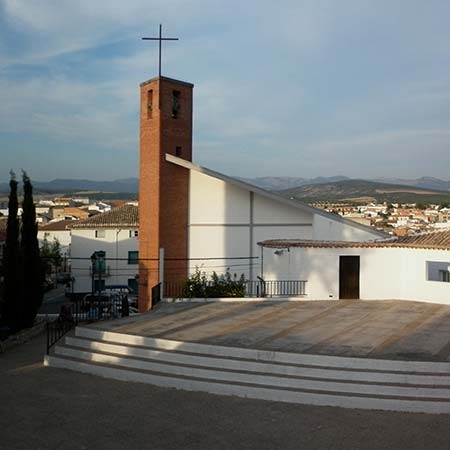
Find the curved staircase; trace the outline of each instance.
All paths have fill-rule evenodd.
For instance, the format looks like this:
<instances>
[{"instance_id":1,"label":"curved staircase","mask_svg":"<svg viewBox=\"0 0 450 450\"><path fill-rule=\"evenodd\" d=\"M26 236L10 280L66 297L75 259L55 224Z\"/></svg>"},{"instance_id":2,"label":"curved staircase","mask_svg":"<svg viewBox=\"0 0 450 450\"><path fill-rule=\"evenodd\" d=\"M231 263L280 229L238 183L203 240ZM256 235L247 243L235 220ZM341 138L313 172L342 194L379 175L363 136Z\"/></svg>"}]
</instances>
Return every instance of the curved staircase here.
<instances>
[{"instance_id":1,"label":"curved staircase","mask_svg":"<svg viewBox=\"0 0 450 450\"><path fill-rule=\"evenodd\" d=\"M45 357L46 366L69 369L124 381L142 382L167 387L268 400L303 404L384 410L434 413L450 413L450 363L399 361L338 357L277 352L174 341L99 330L86 327L76 327L75 336L66 336L64 343L56 346L53 353Z\"/></svg>"}]
</instances>

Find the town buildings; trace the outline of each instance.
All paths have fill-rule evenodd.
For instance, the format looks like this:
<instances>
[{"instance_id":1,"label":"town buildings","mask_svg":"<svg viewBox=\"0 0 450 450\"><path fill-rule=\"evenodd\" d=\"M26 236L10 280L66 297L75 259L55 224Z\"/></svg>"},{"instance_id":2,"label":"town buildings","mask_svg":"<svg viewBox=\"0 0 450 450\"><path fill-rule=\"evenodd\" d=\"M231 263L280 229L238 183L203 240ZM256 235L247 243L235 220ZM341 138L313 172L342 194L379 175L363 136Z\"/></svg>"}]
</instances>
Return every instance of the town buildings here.
<instances>
[{"instance_id":1,"label":"town buildings","mask_svg":"<svg viewBox=\"0 0 450 450\"><path fill-rule=\"evenodd\" d=\"M99 214L84 220L74 222L70 225L71 233L71 257L73 285L73 292L78 294L107 289L112 286L127 286L132 290L137 290L137 278L139 265L138 242L138 233L139 221L138 206L134 204L127 204L102 214ZM91 257L99 252L104 252L104 260L93 262Z\"/></svg>"}]
</instances>

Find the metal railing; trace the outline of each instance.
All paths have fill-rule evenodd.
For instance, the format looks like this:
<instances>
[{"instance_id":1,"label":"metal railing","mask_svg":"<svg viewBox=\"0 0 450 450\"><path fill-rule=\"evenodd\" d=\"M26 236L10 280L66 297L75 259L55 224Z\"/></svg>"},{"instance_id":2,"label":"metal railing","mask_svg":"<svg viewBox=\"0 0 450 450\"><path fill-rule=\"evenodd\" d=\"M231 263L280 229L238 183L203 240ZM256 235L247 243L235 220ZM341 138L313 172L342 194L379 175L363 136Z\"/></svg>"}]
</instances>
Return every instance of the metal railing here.
<instances>
[{"instance_id":1,"label":"metal railing","mask_svg":"<svg viewBox=\"0 0 450 450\"><path fill-rule=\"evenodd\" d=\"M54 345L66 334L82 322L90 323L103 320L108 320L128 316L129 310L128 299L126 295L87 295L82 299L78 299L69 304L63 305L58 319L53 321L47 321L46 331L47 333L47 354Z\"/></svg>"},{"instance_id":2,"label":"metal railing","mask_svg":"<svg viewBox=\"0 0 450 450\"><path fill-rule=\"evenodd\" d=\"M303 280L265 280L259 277L253 281L246 281L241 285L236 281L236 290L230 289L229 297L265 298L280 297L300 297L306 295L306 285L307 281ZM186 287L186 283L181 281L166 281L164 284L163 296L166 298L180 298L192 296L192 293L185 292ZM208 282L205 286L212 287L212 282ZM201 292L198 296L204 297Z\"/></svg>"},{"instance_id":3,"label":"metal railing","mask_svg":"<svg viewBox=\"0 0 450 450\"><path fill-rule=\"evenodd\" d=\"M306 295L306 281L302 280L267 280L264 282L265 288L265 297L300 297Z\"/></svg>"}]
</instances>

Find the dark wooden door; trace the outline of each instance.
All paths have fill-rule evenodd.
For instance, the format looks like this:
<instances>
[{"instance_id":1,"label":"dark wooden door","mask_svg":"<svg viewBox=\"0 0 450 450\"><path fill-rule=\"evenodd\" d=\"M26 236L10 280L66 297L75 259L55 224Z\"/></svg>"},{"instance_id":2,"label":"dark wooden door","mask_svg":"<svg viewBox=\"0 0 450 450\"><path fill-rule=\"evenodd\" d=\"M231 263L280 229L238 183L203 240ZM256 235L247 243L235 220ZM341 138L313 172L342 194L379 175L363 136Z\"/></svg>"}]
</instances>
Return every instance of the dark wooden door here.
<instances>
[{"instance_id":1,"label":"dark wooden door","mask_svg":"<svg viewBox=\"0 0 450 450\"><path fill-rule=\"evenodd\" d=\"M339 299L360 299L360 256L340 256L339 289Z\"/></svg>"}]
</instances>

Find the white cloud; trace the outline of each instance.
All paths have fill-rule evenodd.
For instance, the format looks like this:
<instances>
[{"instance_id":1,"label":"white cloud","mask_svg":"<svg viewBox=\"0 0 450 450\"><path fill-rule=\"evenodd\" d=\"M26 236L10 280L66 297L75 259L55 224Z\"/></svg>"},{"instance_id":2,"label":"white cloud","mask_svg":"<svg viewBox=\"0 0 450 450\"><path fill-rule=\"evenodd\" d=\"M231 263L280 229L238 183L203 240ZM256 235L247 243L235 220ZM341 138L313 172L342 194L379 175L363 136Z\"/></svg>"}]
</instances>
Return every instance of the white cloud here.
<instances>
[{"instance_id":1,"label":"white cloud","mask_svg":"<svg viewBox=\"0 0 450 450\"><path fill-rule=\"evenodd\" d=\"M412 0L407 8L391 2L360 0L337 2L333 0L287 0L277 3L266 0L257 3L234 0L109 0L43 0L39 1L3 0L3 18L20 38L21 45L0 45L0 132L34 134L63 142L86 143L97 148L136 149L139 83L156 70L157 43L139 42L140 35L157 34L157 24L162 22L167 33L181 38L180 43L166 43L163 58L163 73L194 81L195 153L204 161L232 168L238 157L242 163L240 170L290 175L349 173L383 170L383 161L398 160L395 167L398 171L408 156L417 169L431 167L431 161L424 165L420 152L425 149L437 159L450 163L443 150L449 148L445 122L449 123L450 63L442 63L445 47L449 52L447 25L442 25L448 6L426 5Z\"/></svg>"}]
</instances>

